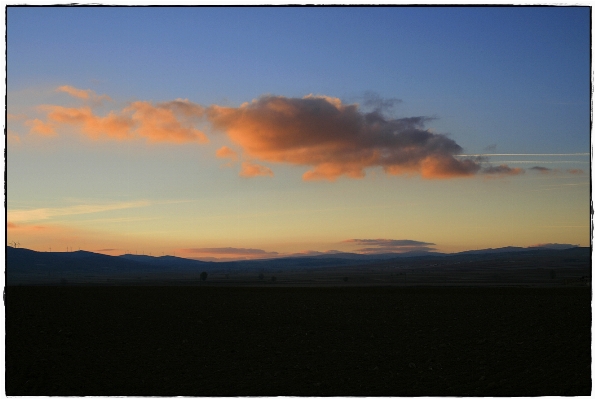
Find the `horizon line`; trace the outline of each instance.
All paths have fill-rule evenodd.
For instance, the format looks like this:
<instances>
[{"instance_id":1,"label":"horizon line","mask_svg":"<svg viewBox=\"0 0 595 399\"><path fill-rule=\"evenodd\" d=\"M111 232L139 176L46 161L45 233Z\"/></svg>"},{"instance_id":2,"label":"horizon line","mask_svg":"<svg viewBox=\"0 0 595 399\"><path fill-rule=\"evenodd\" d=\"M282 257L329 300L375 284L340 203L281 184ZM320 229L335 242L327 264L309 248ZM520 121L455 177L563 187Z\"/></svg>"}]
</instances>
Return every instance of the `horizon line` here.
<instances>
[{"instance_id":1,"label":"horizon line","mask_svg":"<svg viewBox=\"0 0 595 399\"><path fill-rule=\"evenodd\" d=\"M524 247L511 245L497 248L490 247L481 249L472 249L456 252L420 251L394 252L368 253L346 252L342 251L328 254L324 253L309 255L297 253L259 258L246 259L244 258L213 258L217 260L202 260L199 258L190 258L168 254L169 255L163 255L133 254L128 252L118 255L113 255L81 249L70 251L37 251L33 249L20 247L14 247L6 244L6 248L23 249L35 252L39 252L64 254L78 252L86 252L101 255L117 257L128 255L146 257L160 258L163 257L172 257L209 263L217 263L229 261L254 261L271 260L287 258L305 258L310 257L340 255L345 254L363 256L388 255L390 254L399 255L414 253L418 253L422 256L427 255L452 255L463 254L467 252L504 249L507 248L517 248L530 250L535 249L563 250L577 248L590 248L590 246L585 246L570 244L558 244L561 245L570 245L566 248L553 248L549 247L545 245L537 245ZM551 244L556 245L556 243Z\"/></svg>"}]
</instances>

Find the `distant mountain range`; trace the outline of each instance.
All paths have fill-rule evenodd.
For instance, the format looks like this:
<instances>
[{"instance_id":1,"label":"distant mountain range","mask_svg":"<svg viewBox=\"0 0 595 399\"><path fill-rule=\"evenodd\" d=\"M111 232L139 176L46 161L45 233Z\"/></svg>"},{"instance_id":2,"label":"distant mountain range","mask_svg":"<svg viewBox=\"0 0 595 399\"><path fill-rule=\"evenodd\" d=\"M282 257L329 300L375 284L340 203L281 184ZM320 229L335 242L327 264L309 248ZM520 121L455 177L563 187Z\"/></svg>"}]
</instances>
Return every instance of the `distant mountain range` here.
<instances>
[{"instance_id":1,"label":"distant mountain range","mask_svg":"<svg viewBox=\"0 0 595 399\"><path fill-rule=\"evenodd\" d=\"M125 255L113 256L84 251L62 252L39 252L23 248L6 247L6 275L8 284L40 284L59 281L64 283L69 281L86 282L105 281L111 279L140 279L144 278L157 279L185 279L197 278L202 271L218 273L309 270L324 268L336 268L352 266L381 265L391 262L395 265L420 264L426 261L441 259L450 262L465 262L490 258L496 260L508 257L535 254L545 255L547 253L590 254L590 249L567 245L552 244L536 247L509 247L468 251L452 254L429 252L418 252L373 254L337 253L267 259L218 262L208 262L171 256Z\"/></svg>"}]
</instances>

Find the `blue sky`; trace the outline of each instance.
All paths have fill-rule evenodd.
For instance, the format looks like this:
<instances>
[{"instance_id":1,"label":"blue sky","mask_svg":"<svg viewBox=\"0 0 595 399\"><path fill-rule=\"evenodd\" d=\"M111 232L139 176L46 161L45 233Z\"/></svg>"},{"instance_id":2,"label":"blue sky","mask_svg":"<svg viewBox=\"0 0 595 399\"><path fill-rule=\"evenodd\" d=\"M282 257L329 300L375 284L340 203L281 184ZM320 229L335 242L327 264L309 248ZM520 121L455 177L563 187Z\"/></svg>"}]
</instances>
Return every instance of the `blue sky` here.
<instances>
[{"instance_id":1,"label":"blue sky","mask_svg":"<svg viewBox=\"0 0 595 399\"><path fill-rule=\"evenodd\" d=\"M319 249L328 250L341 240L375 238L438 241L443 237L429 232L433 223L422 216L413 238L406 231L381 230L375 237L354 237L354 233L383 219L381 212L365 217L368 208L390 207L396 191L399 203L416 203L428 193L448 199L449 205L427 204L438 208L437 223L453 211L463 219L465 209L458 208L466 192L491 192L500 199L515 198L526 207L542 211L520 222L528 229L523 239L494 239L496 232L474 246L532 243L528 227L549 214L572 219L575 226L583 213L588 228L588 156L492 156L492 164L526 168L527 174L496 179L429 181L416 178L390 177L369 168L363 180L343 175L334 183L304 182L300 176L308 170L303 164L259 159L275 176L241 179L212 155L218 147L230 145L226 131L217 131L204 119L195 125L209 137L208 145L140 145L130 143L71 140L72 127L50 139L37 139L25 121L45 120L39 105L75 106L79 100L55 89L64 86L108 96L113 100L98 107L98 116L140 100L156 104L182 98L204 107L215 105L234 108L265 95L299 98L312 94L341 99L343 104L363 103L366 92L384 99L399 99L385 113L385 118L429 117L423 128L455 141L466 154L588 154L590 138L590 11L588 7L282 7L278 8L8 7L7 12L7 78L8 112L15 120L8 131L19 143L9 147L9 211L35 207L65 208L79 203L153 200L152 216L127 214L126 218L146 218L148 225L130 229L132 235L139 231L162 231L148 222L149 218L197 210L185 204L169 211L164 201L197 201L210 213L235 216L236 225L209 238L204 234L185 246L233 247L246 244L272 250L300 250L296 242L304 242L302 251L325 240L315 216L294 234L271 227L277 223L293 223L297 221L252 216L253 224L240 227L240 215L254 215L266 208L288 213L286 202L295 208L316 197L316 204L302 211L315 215L334 208L359 209L348 236L342 237L337 227ZM571 183L577 192L555 193L550 199L527 197L521 187L538 190ZM492 219L480 206L488 200L480 195L468 211ZM181 231L188 218L167 216L174 221L167 232ZM588 245L588 234L572 234L568 241ZM451 248L467 248L468 231ZM326 212L333 224L353 214L352 210L335 218ZM85 227L94 230L100 213ZM238 206L237 196L254 201ZM286 244L272 243L271 238L281 236ZM255 230L260 240L245 240ZM564 236L553 234L548 241L562 240ZM563 172L581 168L583 175ZM56 220L63 227L76 221ZM550 169L538 175L536 166ZM532 200L544 205L529 207ZM416 218L407 217L412 227ZM364 232L374 234L371 226Z\"/></svg>"}]
</instances>

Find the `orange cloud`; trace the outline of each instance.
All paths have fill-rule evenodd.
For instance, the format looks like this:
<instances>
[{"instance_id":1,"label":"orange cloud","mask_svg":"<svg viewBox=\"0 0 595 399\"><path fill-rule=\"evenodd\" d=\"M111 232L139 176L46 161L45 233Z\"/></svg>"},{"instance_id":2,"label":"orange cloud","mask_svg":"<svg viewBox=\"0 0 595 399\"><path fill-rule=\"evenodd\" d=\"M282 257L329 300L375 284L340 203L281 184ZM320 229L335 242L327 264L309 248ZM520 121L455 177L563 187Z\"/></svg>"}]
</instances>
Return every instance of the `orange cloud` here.
<instances>
[{"instance_id":1,"label":"orange cloud","mask_svg":"<svg viewBox=\"0 0 595 399\"><path fill-rule=\"evenodd\" d=\"M244 161L242 164L242 168L240 174L240 176L248 178L260 176L269 176L271 177L275 175L270 168L257 164L252 163L248 161Z\"/></svg>"},{"instance_id":2,"label":"orange cloud","mask_svg":"<svg viewBox=\"0 0 595 399\"><path fill-rule=\"evenodd\" d=\"M7 113L7 121L9 122L22 121L28 118L27 117L25 114L15 114Z\"/></svg>"},{"instance_id":3,"label":"orange cloud","mask_svg":"<svg viewBox=\"0 0 595 399\"><path fill-rule=\"evenodd\" d=\"M94 91L89 89L85 90L79 89L68 85L64 85L57 88L56 91L60 92L64 92L76 98L84 100L89 100L95 103L99 103L105 100L111 100L110 96L104 95L97 95Z\"/></svg>"},{"instance_id":4,"label":"orange cloud","mask_svg":"<svg viewBox=\"0 0 595 399\"><path fill-rule=\"evenodd\" d=\"M360 111L357 104L344 104L337 98L310 95L303 98L289 98L278 96L264 96L236 108L211 106L206 111L207 118L215 128L226 132L232 141L238 145L252 158L272 162L311 166L312 170L306 172L303 176L304 180L333 180L340 176L359 178L365 176L365 169L371 167L382 167L388 174L420 174L425 178L447 178L473 175L481 169L478 161L473 159L459 160L453 156L463 151L459 145L444 135L433 133L424 129L424 124L430 118L418 117L395 119L385 118L378 110L366 113Z\"/></svg>"},{"instance_id":5,"label":"orange cloud","mask_svg":"<svg viewBox=\"0 0 595 399\"><path fill-rule=\"evenodd\" d=\"M39 110L45 111L47 116L47 123L37 119L27 122L31 127L31 132L47 135L56 135L55 131L62 127L69 126L76 128L81 133L94 140L102 139L121 140L144 138L149 142L161 142L182 143L194 141L202 143L209 141L205 134L192 126L203 113L203 108L186 100L176 100L155 105L145 101L138 101L119 111L111 111L105 116L96 115L90 106L84 106L76 108L53 105L42 105Z\"/></svg>"},{"instance_id":6,"label":"orange cloud","mask_svg":"<svg viewBox=\"0 0 595 399\"><path fill-rule=\"evenodd\" d=\"M40 120L36 118L37 119L30 120L25 122L25 125L30 127L30 132L33 133L38 134L49 137L56 136L56 133L53 126Z\"/></svg>"},{"instance_id":7,"label":"orange cloud","mask_svg":"<svg viewBox=\"0 0 595 399\"><path fill-rule=\"evenodd\" d=\"M200 131L192 127L191 119L195 116L198 117L202 114L202 107L191 103L186 100L176 100L167 103L163 103L153 106L150 102L142 101L138 101L131 104L124 112L131 112L131 118L138 126L136 130L137 134L146 138L150 142L171 142L180 143L192 141L208 142L207 137Z\"/></svg>"},{"instance_id":8,"label":"orange cloud","mask_svg":"<svg viewBox=\"0 0 595 399\"><path fill-rule=\"evenodd\" d=\"M47 112L47 119L54 130L64 125L69 125L79 127L82 133L93 140L97 140L103 138L121 140L133 138L131 130L134 124L130 118L124 115L119 115L112 111L107 115L102 117L94 114L90 107L86 106L78 108L70 108L59 106L47 105L40 108Z\"/></svg>"},{"instance_id":9,"label":"orange cloud","mask_svg":"<svg viewBox=\"0 0 595 399\"><path fill-rule=\"evenodd\" d=\"M216 151L216 156L219 158L229 158L233 160L237 160L238 158L238 154L233 150L226 146L222 147Z\"/></svg>"},{"instance_id":10,"label":"orange cloud","mask_svg":"<svg viewBox=\"0 0 595 399\"><path fill-rule=\"evenodd\" d=\"M9 129L8 128L7 134L7 138L8 144L11 144L16 145L21 144L21 140L19 135L16 134Z\"/></svg>"},{"instance_id":11,"label":"orange cloud","mask_svg":"<svg viewBox=\"0 0 595 399\"><path fill-rule=\"evenodd\" d=\"M57 228L53 226L39 225L20 224L16 224L12 222L7 222L7 229L24 233L33 233L41 231L56 230Z\"/></svg>"}]
</instances>

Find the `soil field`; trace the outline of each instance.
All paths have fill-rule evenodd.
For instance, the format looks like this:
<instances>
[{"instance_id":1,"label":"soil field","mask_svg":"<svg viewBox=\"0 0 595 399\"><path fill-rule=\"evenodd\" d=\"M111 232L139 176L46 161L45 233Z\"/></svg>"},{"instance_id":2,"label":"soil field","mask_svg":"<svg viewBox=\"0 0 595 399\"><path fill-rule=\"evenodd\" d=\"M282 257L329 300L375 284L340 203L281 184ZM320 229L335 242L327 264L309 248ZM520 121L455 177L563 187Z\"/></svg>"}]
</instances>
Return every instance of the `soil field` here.
<instances>
[{"instance_id":1,"label":"soil field","mask_svg":"<svg viewBox=\"0 0 595 399\"><path fill-rule=\"evenodd\" d=\"M473 288L453 287L261 287L6 287L6 395L173 396L587 396L591 395L591 289L583 287L540 288L498 287Z\"/></svg>"}]
</instances>

